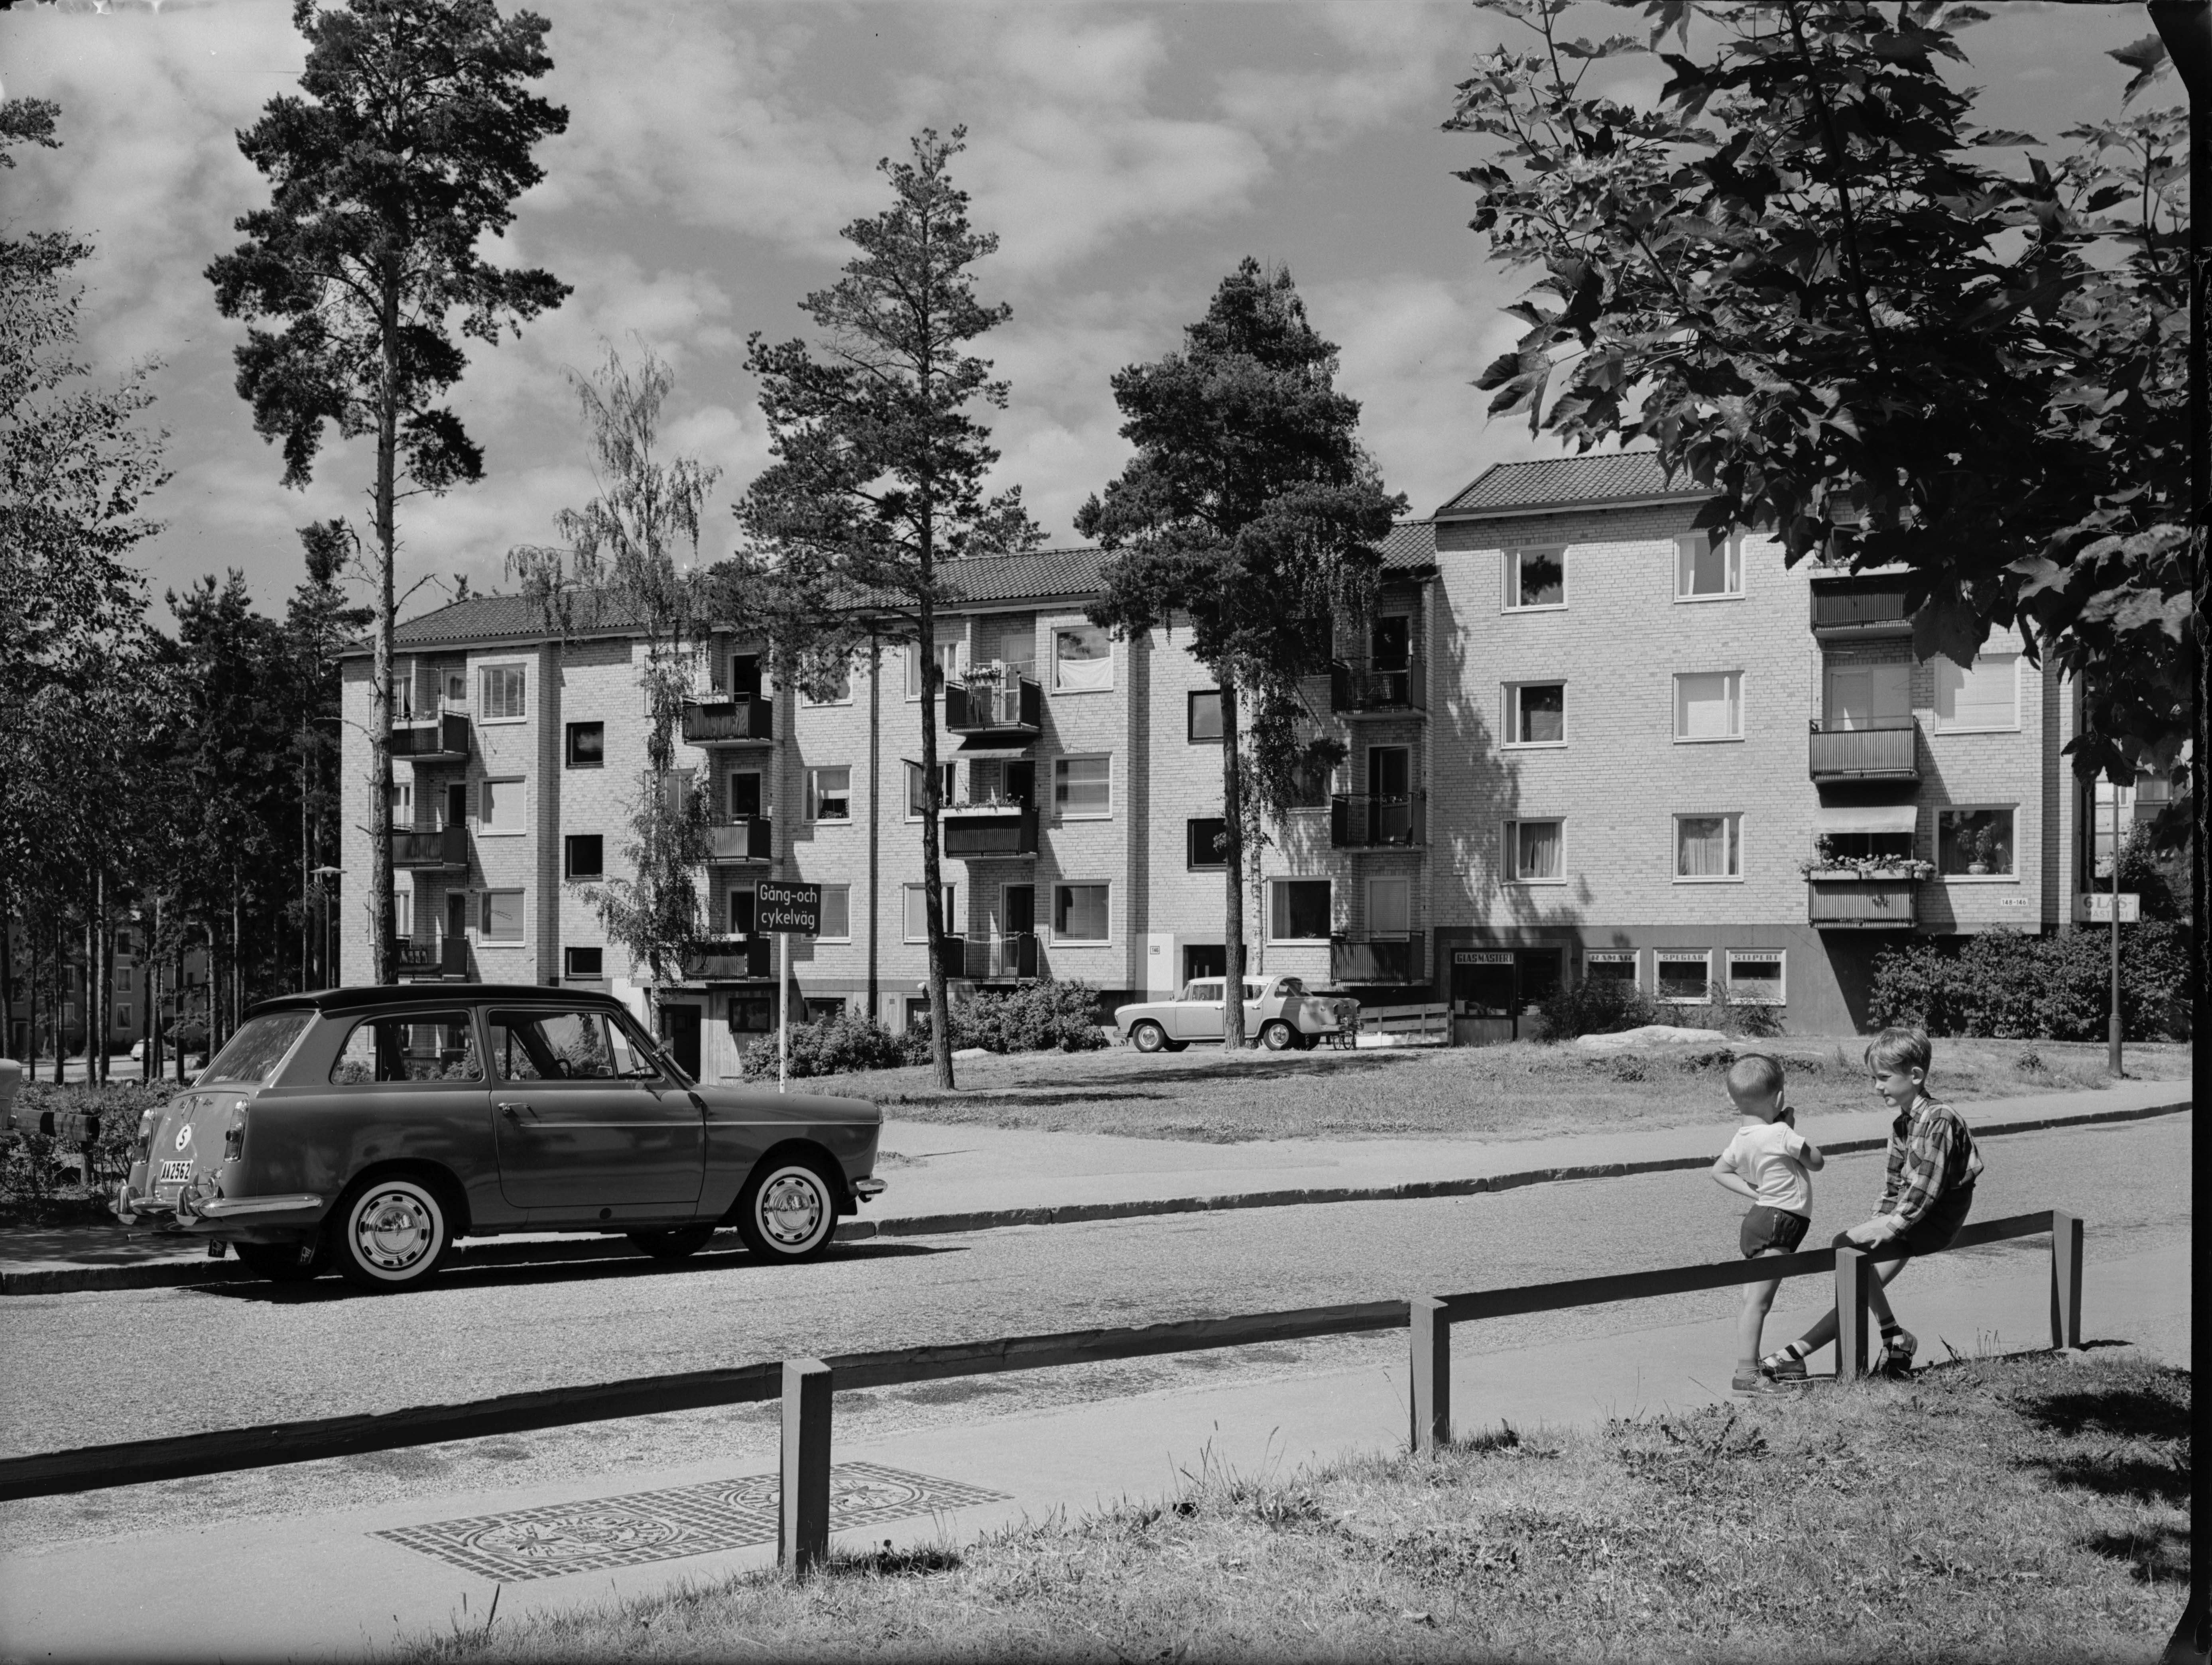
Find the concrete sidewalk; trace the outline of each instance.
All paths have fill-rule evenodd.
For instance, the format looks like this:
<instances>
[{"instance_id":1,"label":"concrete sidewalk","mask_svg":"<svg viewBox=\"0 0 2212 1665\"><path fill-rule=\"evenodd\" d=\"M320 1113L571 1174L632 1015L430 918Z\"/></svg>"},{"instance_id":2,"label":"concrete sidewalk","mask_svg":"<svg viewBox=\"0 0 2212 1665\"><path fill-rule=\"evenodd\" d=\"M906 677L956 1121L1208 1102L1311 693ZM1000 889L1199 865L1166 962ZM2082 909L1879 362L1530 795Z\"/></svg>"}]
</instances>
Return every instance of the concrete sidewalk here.
<instances>
[{"instance_id":1,"label":"concrete sidewalk","mask_svg":"<svg viewBox=\"0 0 2212 1665\"><path fill-rule=\"evenodd\" d=\"M840 1229L840 1240L924 1235L1220 1209L1462 1195L1528 1185L1706 1166L1731 1131L1723 1120L1673 1128L1622 1130L1517 1139L1280 1140L1226 1145L1068 1133L1024 1131L886 1119L880 1145L886 1194ZM242 1267L168 1240L89 1228L0 1231L0 1294L21 1295L180 1285L247 1277ZM2187 1110L2190 1082L2126 1082L2105 1089L1967 1102L1961 1112L1984 1137ZM623 1237L543 1234L462 1242L454 1264L471 1267L633 1256L636 1253ZM1832 1154L1881 1147L1889 1118L1879 1109L1822 1118L1806 1130Z\"/></svg>"},{"instance_id":2,"label":"concrete sidewalk","mask_svg":"<svg viewBox=\"0 0 2212 1665\"><path fill-rule=\"evenodd\" d=\"M0 1560L0 1659L172 1660L222 1657L346 1658L483 1620L498 1589L500 1625L527 1614L652 1595L772 1565L773 1479L707 1451L690 1467L301 1516L211 1521L194 1529L46 1546ZM1284 1380L1149 1394L838 1443L841 1482L854 1525L836 1540L851 1547L938 1541L965 1544L994 1527L1089 1511L1123 1498L1161 1498L1203 1468L1279 1476L1341 1455L1403 1449L1407 1428L1405 1338L1377 1337L1372 1364ZM1454 1396L1462 1436L1503 1420L1525 1431L1682 1410L1724 1398L1733 1343L1732 1299L1720 1292L1707 1319L1659 1328L1616 1328L1564 1344L1492 1352L1473 1325L1456 1332ZM1899 1311L1923 1338L1923 1358L2041 1346L2047 1339L2047 1263L2040 1243L1924 1261L1899 1292ZM2088 1340L2142 1341L2154 1355L2186 1364L2191 1269L2184 1244L2100 1257L2093 1233L2086 1261L2084 1321ZM1825 1298L1818 1279L1787 1285L1773 1333L1790 1331Z\"/></svg>"}]
</instances>

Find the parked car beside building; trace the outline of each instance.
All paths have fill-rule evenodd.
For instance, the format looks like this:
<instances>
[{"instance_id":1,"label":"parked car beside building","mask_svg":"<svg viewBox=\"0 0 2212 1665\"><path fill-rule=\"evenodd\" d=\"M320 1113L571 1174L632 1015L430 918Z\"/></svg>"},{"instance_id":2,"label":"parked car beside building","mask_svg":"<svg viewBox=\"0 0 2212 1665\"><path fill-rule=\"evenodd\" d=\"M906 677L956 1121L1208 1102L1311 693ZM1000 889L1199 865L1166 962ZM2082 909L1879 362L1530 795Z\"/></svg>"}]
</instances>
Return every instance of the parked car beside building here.
<instances>
[{"instance_id":1,"label":"parked car beside building","mask_svg":"<svg viewBox=\"0 0 2212 1665\"><path fill-rule=\"evenodd\" d=\"M1347 1042L1358 1033L1358 1003L1341 997L1310 993L1298 977L1243 978L1244 1033L1270 1050L1310 1049L1322 1042ZM1181 1051L1193 1041L1221 1041L1225 1032L1225 978L1201 978L1191 980L1173 1000L1133 1003L1117 1007L1114 1022L1118 1035L1143 1052Z\"/></svg>"}]
</instances>

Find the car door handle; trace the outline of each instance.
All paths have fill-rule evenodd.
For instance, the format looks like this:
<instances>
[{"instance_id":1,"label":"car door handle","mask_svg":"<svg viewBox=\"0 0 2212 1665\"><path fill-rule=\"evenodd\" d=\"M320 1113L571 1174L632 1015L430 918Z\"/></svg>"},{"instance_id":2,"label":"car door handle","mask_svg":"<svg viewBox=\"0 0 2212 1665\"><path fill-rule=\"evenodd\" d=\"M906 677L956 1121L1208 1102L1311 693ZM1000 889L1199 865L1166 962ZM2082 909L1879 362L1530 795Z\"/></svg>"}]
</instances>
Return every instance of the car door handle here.
<instances>
[{"instance_id":1,"label":"car door handle","mask_svg":"<svg viewBox=\"0 0 2212 1665\"><path fill-rule=\"evenodd\" d=\"M495 1108L511 1120L519 1120L528 1109L526 1104L516 1102L503 1101L496 1103Z\"/></svg>"}]
</instances>

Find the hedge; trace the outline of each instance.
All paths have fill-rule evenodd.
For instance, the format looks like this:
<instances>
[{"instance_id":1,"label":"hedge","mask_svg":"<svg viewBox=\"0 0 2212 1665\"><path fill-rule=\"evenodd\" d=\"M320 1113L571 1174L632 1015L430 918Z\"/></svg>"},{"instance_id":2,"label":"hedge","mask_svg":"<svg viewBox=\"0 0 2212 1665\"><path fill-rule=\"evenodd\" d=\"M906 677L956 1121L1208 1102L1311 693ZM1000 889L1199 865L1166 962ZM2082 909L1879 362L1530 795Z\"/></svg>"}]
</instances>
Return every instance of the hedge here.
<instances>
[{"instance_id":1,"label":"hedge","mask_svg":"<svg viewBox=\"0 0 2212 1665\"><path fill-rule=\"evenodd\" d=\"M1107 1044L1098 1018L1099 990L1081 980L1046 979L1004 993L985 992L951 1006L952 1043L955 1050L979 1047L996 1054L1049 1050L1070 1053L1102 1048ZM926 1018L910 1025L904 1041L905 1060L911 1065L928 1062L931 1057L931 1028Z\"/></svg>"},{"instance_id":2,"label":"hedge","mask_svg":"<svg viewBox=\"0 0 2212 1665\"><path fill-rule=\"evenodd\" d=\"M1878 1024L1917 1025L1932 1035L2084 1041L2103 1040L2107 1032L2110 980L2110 927L2091 927L2040 937L2003 929L1948 942L1918 941L1882 951L1876 958L1870 1012ZM2136 1041L2190 1038L2192 1024L2187 932L2177 922L2148 921L2120 927L2124 1036Z\"/></svg>"}]
</instances>

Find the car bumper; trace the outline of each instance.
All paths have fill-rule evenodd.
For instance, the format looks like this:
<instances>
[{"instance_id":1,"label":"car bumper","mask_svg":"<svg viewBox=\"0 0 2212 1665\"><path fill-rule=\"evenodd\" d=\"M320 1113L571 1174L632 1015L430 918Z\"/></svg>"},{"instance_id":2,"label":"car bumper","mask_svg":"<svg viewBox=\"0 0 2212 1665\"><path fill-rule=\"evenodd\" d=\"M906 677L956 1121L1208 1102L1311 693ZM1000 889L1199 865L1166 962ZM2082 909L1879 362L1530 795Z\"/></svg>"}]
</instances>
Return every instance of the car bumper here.
<instances>
[{"instance_id":1,"label":"car bumper","mask_svg":"<svg viewBox=\"0 0 2212 1665\"><path fill-rule=\"evenodd\" d=\"M327 1199L312 1193L243 1197L198 1196L189 1191L172 1200L135 1194L127 1180L119 1186L112 1208L121 1222L165 1232L214 1233L228 1225L273 1226L308 1225L318 1221L327 1208Z\"/></svg>"},{"instance_id":2,"label":"car bumper","mask_svg":"<svg viewBox=\"0 0 2212 1665\"><path fill-rule=\"evenodd\" d=\"M887 1182L880 1179L871 1176L851 1181L851 1188L857 1203L871 1202L883 1194L887 1188Z\"/></svg>"}]
</instances>

